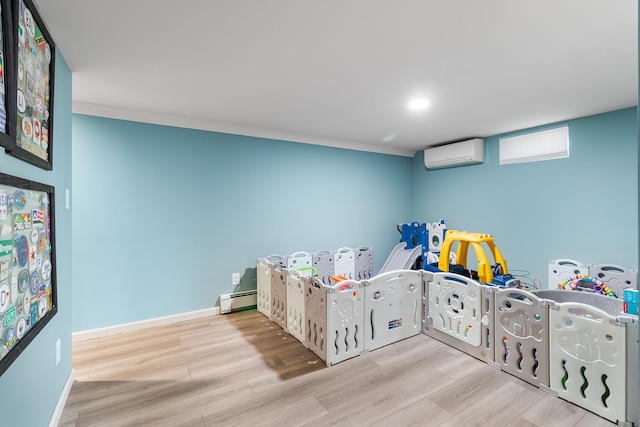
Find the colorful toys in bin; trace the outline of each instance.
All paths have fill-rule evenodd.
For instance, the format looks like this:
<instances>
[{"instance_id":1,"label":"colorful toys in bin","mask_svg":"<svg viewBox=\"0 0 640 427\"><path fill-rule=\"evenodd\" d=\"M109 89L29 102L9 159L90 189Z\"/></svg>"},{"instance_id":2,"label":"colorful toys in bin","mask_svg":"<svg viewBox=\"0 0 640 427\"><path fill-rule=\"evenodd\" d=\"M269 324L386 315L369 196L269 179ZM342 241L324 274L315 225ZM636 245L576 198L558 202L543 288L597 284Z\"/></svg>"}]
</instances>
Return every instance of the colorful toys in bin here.
<instances>
[{"instance_id":1,"label":"colorful toys in bin","mask_svg":"<svg viewBox=\"0 0 640 427\"><path fill-rule=\"evenodd\" d=\"M598 264L592 265L569 259L556 259L549 262L549 288L555 286L559 289L585 291L589 291L621 299L626 290L638 290L638 271L614 264Z\"/></svg>"},{"instance_id":2,"label":"colorful toys in bin","mask_svg":"<svg viewBox=\"0 0 640 427\"><path fill-rule=\"evenodd\" d=\"M608 286L597 279L586 275L581 276L577 275L577 276L568 278L558 285L558 289L585 291L591 291L595 293L605 295L616 298L617 296Z\"/></svg>"}]
</instances>

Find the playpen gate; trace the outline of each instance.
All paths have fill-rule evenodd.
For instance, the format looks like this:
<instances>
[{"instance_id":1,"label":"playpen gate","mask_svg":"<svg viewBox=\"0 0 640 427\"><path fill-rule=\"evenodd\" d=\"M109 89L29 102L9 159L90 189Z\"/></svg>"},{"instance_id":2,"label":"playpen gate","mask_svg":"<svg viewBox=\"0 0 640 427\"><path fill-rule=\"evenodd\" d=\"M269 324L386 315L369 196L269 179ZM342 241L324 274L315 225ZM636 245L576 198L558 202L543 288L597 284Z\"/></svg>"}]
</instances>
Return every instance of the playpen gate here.
<instances>
[{"instance_id":1,"label":"playpen gate","mask_svg":"<svg viewBox=\"0 0 640 427\"><path fill-rule=\"evenodd\" d=\"M548 326L548 313L550 301L540 298L529 292L517 289L500 288L495 291L495 332L494 336L495 362L501 369L533 385L549 387Z\"/></svg>"},{"instance_id":2,"label":"playpen gate","mask_svg":"<svg viewBox=\"0 0 640 427\"><path fill-rule=\"evenodd\" d=\"M364 350L373 350L409 337L419 334L422 328L422 272L413 270L402 270L383 273L364 283L364 295L365 299L364 310L365 339Z\"/></svg>"},{"instance_id":3,"label":"playpen gate","mask_svg":"<svg viewBox=\"0 0 640 427\"><path fill-rule=\"evenodd\" d=\"M346 280L327 288L327 325L326 362L328 366L359 355L364 346L364 311L363 290L361 282Z\"/></svg>"},{"instance_id":4,"label":"playpen gate","mask_svg":"<svg viewBox=\"0 0 640 427\"><path fill-rule=\"evenodd\" d=\"M445 343L481 360L493 362L494 358L494 314L495 302L494 297L495 287L481 285L480 283L461 275L445 272L433 272L423 271L425 302L428 311L423 328L425 334Z\"/></svg>"},{"instance_id":5,"label":"playpen gate","mask_svg":"<svg viewBox=\"0 0 640 427\"><path fill-rule=\"evenodd\" d=\"M583 292L560 291L553 299L557 302L549 308L549 338L550 388L557 393L559 397L576 404L614 422L625 421L626 388L626 324L620 323L616 315L620 312L621 302L614 298ZM584 302L572 302L573 298L580 298Z\"/></svg>"}]
</instances>

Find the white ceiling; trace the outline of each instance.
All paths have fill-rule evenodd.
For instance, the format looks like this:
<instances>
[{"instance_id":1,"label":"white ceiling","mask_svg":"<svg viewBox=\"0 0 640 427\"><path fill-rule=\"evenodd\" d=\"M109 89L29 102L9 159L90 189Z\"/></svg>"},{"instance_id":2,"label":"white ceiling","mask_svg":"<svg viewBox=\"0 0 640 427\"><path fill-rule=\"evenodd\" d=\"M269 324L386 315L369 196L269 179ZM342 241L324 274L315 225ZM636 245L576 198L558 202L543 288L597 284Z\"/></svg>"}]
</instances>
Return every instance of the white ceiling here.
<instances>
[{"instance_id":1,"label":"white ceiling","mask_svg":"<svg viewBox=\"0 0 640 427\"><path fill-rule=\"evenodd\" d=\"M134 120L406 155L431 145L477 136L482 137L637 105L638 57L638 0L281 0L37 0L39 10L73 73L73 111ZM405 106L414 95L427 98L431 104L423 113L410 113Z\"/></svg>"}]
</instances>

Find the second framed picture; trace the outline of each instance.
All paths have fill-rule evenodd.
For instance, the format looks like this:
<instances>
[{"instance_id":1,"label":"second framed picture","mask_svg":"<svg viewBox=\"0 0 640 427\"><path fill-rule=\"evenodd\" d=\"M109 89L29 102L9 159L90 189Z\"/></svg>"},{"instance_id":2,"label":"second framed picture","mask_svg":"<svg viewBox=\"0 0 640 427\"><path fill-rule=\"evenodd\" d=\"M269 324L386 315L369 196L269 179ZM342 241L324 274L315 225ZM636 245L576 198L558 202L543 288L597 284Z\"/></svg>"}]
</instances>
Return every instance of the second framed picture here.
<instances>
[{"instance_id":1,"label":"second framed picture","mask_svg":"<svg viewBox=\"0 0 640 427\"><path fill-rule=\"evenodd\" d=\"M31 0L12 0L11 19L16 49L13 53L16 91L15 110L15 146L8 149L11 154L45 169L52 170L52 164L54 72L55 68L55 45L43 21Z\"/></svg>"},{"instance_id":2,"label":"second framed picture","mask_svg":"<svg viewBox=\"0 0 640 427\"><path fill-rule=\"evenodd\" d=\"M16 70L14 66L15 62L13 52L13 42L15 38L12 30L13 26L10 0L0 0L0 146L5 147L9 151L15 146L16 140L16 92L14 83Z\"/></svg>"}]
</instances>

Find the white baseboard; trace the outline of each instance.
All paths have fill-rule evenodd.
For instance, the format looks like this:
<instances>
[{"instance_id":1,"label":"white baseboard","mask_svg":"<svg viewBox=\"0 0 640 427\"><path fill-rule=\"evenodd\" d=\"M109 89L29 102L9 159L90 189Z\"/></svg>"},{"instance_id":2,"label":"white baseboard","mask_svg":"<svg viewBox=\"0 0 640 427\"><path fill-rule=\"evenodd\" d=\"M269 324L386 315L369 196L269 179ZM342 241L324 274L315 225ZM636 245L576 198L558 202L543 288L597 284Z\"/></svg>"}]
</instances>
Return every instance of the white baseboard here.
<instances>
[{"instance_id":1,"label":"white baseboard","mask_svg":"<svg viewBox=\"0 0 640 427\"><path fill-rule=\"evenodd\" d=\"M99 338L142 329L166 325L178 322L197 319L220 314L220 308L216 306L211 308L157 318L118 325L90 330L77 332L72 334L72 342L76 342Z\"/></svg>"},{"instance_id":2,"label":"white baseboard","mask_svg":"<svg viewBox=\"0 0 640 427\"><path fill-rule=\"evenodd\" d=\"M59 423L61 417L69 395L73 384L74 378L74 370L72 369L68 377L57 404L49 423L49 427L57 427Z\"/></svg>"}]
</instances>

